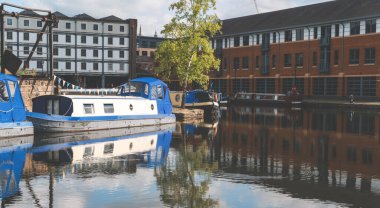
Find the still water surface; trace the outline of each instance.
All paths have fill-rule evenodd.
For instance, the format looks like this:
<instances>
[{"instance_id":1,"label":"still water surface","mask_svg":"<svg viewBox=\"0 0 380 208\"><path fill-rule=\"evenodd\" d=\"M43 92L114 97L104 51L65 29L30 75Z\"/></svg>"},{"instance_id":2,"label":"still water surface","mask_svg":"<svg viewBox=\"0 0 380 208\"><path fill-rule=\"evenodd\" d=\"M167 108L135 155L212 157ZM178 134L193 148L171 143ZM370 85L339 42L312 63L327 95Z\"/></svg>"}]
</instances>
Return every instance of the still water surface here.
<instances>
[{"instance_id":1,"label":"still water surface","mask_svg":"<svg viewBox=\"0 0 380 208\"><path fill-rule=\"evenodd\" d=\"M165 126L73 134L38 135L31 137L0 141L0 195L2 207L377 207L380 203L380 114L376 112L313 110L295 110L276 108L253 108L242 107L225 110L219 123L179 123Z\"/></svg>"}]
</instances>

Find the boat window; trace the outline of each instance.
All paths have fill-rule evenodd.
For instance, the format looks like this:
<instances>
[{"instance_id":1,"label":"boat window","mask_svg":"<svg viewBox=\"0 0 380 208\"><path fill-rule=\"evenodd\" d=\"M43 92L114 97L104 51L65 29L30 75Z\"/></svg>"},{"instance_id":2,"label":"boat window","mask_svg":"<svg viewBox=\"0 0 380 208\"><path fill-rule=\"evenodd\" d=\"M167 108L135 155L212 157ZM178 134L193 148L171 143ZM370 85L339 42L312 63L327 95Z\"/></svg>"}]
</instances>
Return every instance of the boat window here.
<instances>
[{"instance_id":1,"label":"boat window","mask_svg":"<svg viewBox=\"0 0 380 208\"><path fill-rule=\"evenodd\" d=\"M161 85L157 85L157 88L158 98L161 99L163 98L163 93L162 86Z\"/></svg>"},{"instance_id":2,"label":"boat window","mask_svg":"<svg viewBox=\"0 0 380 208\"><path fill-rule=\"evenodd\" d=\"M94 149L91 145L90 147L85 147L84 154L83 153L83 158L90 157L94 155Z\"/></svg>"},{"instance_id":3,"label":"boat window","mask_svg":"<svg viewBox=\"0 0 380 208\"><path fill-rule=\"evenodd\" d=\"M12 81L8 81L8 84L10 92L10 95L13 99L15 94L16 88L16 83Z\"/></svg>"},{"instance_id":4,"label":"boat window","mask_svg":"<svg viewBox=\"0 0 380 208\"><path fill-rule=\"evenodd\" d=\"M8 91L6 85L4 81L0 81L0 102L5 102L9 101L9 96Z\"/></svg>"},{"instance_id":5,"label":"boat window","mask_svg":"<svg viewBox=\"0 0 380 208\"><path fill-rule=\"evenodd\" d=\"M104 113L109 114L115 113L114 112L114 108L113 104L104 104Z\"/></svg>"},{"instance_id":6,"label":"boat window","mask_svg":"<svg viewBox=\"0 0 380 208\"><path fill-rule=\"evenodd\" d=\"M103 153L106 154L112 154L114 149L114 144L112 143L108 143L110 144L106 144L104 145L104 149Z\"/></svg>"},{"instance_id":7,"label":"boat window","mask_svg":"<svg viewBox=\"0 0 380 208\"><path fill-rule=\"evenodd\" d=\"M147 97L149 93L149 88L148 84L144 83L136 82L129 82L131 83L126 83L119 88L118 95L122 95L123 96L127 95L138 96Z\"/></svg>"},{"instance_id":8,"label":"boat window","mask_svg":"<svg viewBox=\"0 0 380 208\"><path fill-rule=\"evenodd\" d=\"M94 108L94 104L83 104L84 108L84 113L87 114L94 114L95 113Z\"/></svg>"},{"instance_id":9,"label":"boat window","mask_svg":"<svg viewBox=\"0 0 380 208\"><path fill-rule=\"evenodd\" d=\"M47 100L47 114L53 115L51 114L58 115L59 115L59 100L57 99L51 99Z\"/></svg>"},{"instance_id":10,"label":"boat window","mask_svg":"<svg viewBox=\"0 0 380 208\"><path fill-rule=\"evenodd\" d=\"M157 87L156 86L152 86L151 98L153 99L157 99L157 95L158 95L157 91Z\"/></svg>"}]
</instances>

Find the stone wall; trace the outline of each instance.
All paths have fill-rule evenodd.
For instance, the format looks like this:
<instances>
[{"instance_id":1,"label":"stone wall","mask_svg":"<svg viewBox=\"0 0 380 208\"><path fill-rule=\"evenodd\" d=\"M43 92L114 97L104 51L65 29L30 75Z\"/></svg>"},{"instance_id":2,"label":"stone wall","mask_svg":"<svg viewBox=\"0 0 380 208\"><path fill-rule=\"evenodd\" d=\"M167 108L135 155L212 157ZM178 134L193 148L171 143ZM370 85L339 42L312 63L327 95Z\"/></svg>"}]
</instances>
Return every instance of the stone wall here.
<instances>
[{"instance_id":1,"label":"stone wall","mask_svg":"<svg viewBox=\"0 0 380 208\"><path fill-rule=\"evenodd\" d=\"M30 111L32 110L32 99L35 97L43 95L48 95L53 94L53 89L54 91L53 85L53 81L46 78L20 78L19 81L20 88L21 92L25 105L26 109Z\"/></svg>"}]
</instances>

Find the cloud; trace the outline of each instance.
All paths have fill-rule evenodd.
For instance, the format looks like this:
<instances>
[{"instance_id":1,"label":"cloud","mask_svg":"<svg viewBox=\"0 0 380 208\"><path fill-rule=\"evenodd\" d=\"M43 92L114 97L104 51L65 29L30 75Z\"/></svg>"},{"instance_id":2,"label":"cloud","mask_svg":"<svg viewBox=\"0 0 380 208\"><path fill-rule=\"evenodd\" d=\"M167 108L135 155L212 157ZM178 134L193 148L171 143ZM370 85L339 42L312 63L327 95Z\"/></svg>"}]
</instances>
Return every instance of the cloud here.
<instances>
[{"instance_id":1,"label":"cloud","mask_svg":"<svg viewBox=\"0 0 380 208\"><path fill-rule=\"evenodd\" d=\"M59 11L69 16L73 16L77 14L85 13L96 18L100 18L111 15L117 16L123 19L136 18L141 26L143 35L153 35L155 31L159 32L163 29L163 25L169 22L173 14L174 13L168 10L170 4L177 0L53 0L6 0L3 2L7 2L35 8L48 9L54 11ZM216 12L220 19L224 19L255 14L256 14L256 9L254 5L254 0L217 0L217 10ZM265 0L256 0L258 5L259 12L261 13L288 8L327 1L328 0L276 0L276 2Z\"/></svg>"}]
</instances>

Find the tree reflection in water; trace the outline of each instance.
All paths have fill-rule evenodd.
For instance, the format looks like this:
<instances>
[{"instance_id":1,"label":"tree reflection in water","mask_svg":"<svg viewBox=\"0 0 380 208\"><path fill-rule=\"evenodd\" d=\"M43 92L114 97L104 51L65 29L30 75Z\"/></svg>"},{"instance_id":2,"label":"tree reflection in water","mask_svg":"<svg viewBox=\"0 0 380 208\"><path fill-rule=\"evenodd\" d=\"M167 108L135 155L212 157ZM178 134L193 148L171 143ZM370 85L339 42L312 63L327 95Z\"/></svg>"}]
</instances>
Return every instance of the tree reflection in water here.
<instances>
[{"instance_id":1,"label":"tree reflection in water","mask_svg":"<svg viewBox=\"0 0 380 208\"><path fill-rule=\"evenodd\" d=\"M175 153L175 157L169 157L166 165L162 166L155 170L158 186L161 192L161 200L167 205L171 207L215 207L219 204L209 196L207 194L209 189L209 185L211 181L211 173L218 169L218 164L214 162L209 162L210 154L208 144L205 139L195 146L187 144L186 138L184 139L184 143L180 144Z\"/></svg>"}]
</instances>

